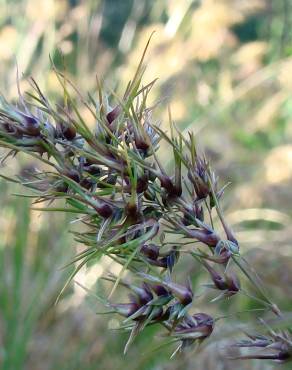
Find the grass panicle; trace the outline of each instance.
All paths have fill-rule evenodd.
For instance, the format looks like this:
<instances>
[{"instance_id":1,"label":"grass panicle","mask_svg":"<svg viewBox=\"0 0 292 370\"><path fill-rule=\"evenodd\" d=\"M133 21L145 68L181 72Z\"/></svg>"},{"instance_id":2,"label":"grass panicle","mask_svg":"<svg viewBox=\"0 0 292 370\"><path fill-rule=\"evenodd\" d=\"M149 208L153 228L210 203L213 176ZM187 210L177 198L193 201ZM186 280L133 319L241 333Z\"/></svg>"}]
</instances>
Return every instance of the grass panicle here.
<instances>
[{"instance_id":1,"label":"grass panicle","mask_svg":"<svg viewBox=\"0 0 292 370\"><path fill-rule=\"evenodd\" d=\"M182 252L204 268L213 283L204 286L220 292L212 301L234 299L235 295L246 294L241 287L240 280L247 279L254 289L256 302L279 316L280 312L245 266L240 256L240 246L222 211L221 203L225 187L220 187L218 179L205 155L199 151L193 134L184 135L175 128L169 109L170 135L153 122L153 107L148 108L147 99L155 81L142 86L145 58L148 42L133 78L128 84L122 97L118 97L114 92L107 93L103 85L98 82L96 98L92 95L86 100L64 75L53 67L63 93L63 101L55 105L45 95L31 78L32 93L20 95L17 104L8 103L3 96L0 101L0 146L10 150L4 161L21 152L39 160L39 167L18 176L15 180L33 192L33 209L46 211L71 213L82 226L82 232L74 231L76 241L84 245L84 250L70 262L75 268L60 294L64 291L81 268L105 255L122 266L119 276L103 276L106 280L113 284L109 297L102 299L111 313L123 316L125 327L131 333L125 348L125 353L136 336L149 325L159 325L178 346L174 354L200 343L211 336L215 327L215 321L208 312L196 312L196 295L191 286L192 275L185 276L185 283L177 282L175 272L180 263ZM249 341L239 342L238 347L272 347L276 353L264 355L239 356L243 358L267 358L283 361L291 357L290 338L287 334L270 334L270 338L251 336ZM159 158L159 148L162 143L169 146L173 161L173 172L169 174ZM114 290L124 288L129 291L129 302L113 302ZM81 112L85 110L95 118L96 128L89 128ZM73 87L79 99L71 97L69 87ZM177 245L173 240L173 235L178 239Z\"/></svg>"}]
</instances>

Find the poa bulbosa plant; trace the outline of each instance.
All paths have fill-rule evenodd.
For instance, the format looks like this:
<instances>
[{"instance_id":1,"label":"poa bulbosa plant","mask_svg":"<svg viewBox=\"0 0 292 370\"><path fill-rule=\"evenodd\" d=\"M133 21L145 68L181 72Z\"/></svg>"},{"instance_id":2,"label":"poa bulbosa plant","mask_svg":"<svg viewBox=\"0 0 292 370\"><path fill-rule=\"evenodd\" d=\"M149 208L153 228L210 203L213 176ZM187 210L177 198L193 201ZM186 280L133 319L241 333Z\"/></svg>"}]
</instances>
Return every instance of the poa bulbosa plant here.
<instances>
[{"instance_id":1,"label":"poa bulbosa plant","mask_svg":"<svg viewBox=\"0 0 292 370\"><path fill-rule=\"evenodd\" d=\"M191 261L202 266L206 279L206 290L211 289L216 293L212 301L232 300L237 295L247 295L262 307L262 311L269 311L280 319L282 315L279 309L266 293L258 278L240 254L240 244L224 215L221 204L226 186L221 185L207 158L196 146L196 138L191 131L186 135L179 131L172 119L169 108L169 128L166 133L153 119L154 107L148 106L147 99L155 81L144 85L142 81L147 44L134 76L125 89L123 96L119 97L113 92L109 93L97 80L97 94L85 99L62 72L55 70L64 96L62 103L53 104L40 89L34 79L30 79L32 91L24 96L19 89L18 103L8 103L2 95L0 104L0 146L7 149L3 163L22 151L40 162L40 167L14 179L4 178L20 183L31 190L34 204L45 204L37 209L47 211L72 212L83 226L82 232L74 231L75 239L85 247L71 262L74 270L60 296L81 268L103 256L107 256L123 267L119 275L107 274L101 278L113 285L109 296L101 299L111 315L117 314L124 318L123 328L131 333L125 347L125 353L137 335L143 335L143 330L150 325L160 326L162 331L176 346L173 355L185 350L194 348L212 335L220 318L214 317L208 312L200 312L196 307L198 296L192 287L192 276L184 276L184 282L176 282L175 271L185 256ZM290 330L273 330L263 321L262 333L246 333L249 339L233 344L239 348L249 348L250 352L239 353L238 358L248 359L252 358L269 359L282 362L290 359L292 354L292 341ZM173 165L169 173L159 158L159 146L164 142L171 151ZM87 109L95 121L95 129L90 129L81 114L80 105ZM128 303L115 302L115 289L125 289L129 292ZM248 292L240 286L243 279L248 280L253 292ZM78 99L73 98L69 91L69 86L77 92ZM219 220L220 227L215 227L214 219Z\"/></svg>"}]
</instances>

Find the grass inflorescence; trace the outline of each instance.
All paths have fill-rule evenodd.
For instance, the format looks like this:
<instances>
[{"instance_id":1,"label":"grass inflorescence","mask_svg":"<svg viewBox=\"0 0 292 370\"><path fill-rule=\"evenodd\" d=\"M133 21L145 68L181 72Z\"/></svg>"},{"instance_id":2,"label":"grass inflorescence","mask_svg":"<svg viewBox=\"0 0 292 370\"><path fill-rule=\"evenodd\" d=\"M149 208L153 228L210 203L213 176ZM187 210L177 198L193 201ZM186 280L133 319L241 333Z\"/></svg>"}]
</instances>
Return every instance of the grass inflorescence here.
<instances>
[{"instance_id":1,"label":"grass inflorescence","mask_svg":"<svg viewBox=\"0 0 292 370\"><path fill-rule=\"evenodd\" d=\"M101 277L112 284L110 296L102 300L110 312L124 316L124 328L131 331L125 349L125 353L135 337L150 325L159 324L177 346L174 354L203 341L211 336L217 320L207 312L195 312L197 297L191 285L192 276L185 276L185 283L176 282L174 272L183 254L202 266L212 281L207 287L219 291L213 301L224 300L238 294L247 295L280 318L281 312L267 295L258 279L240 256L239 242L224 216L221 205L225 186L220 187L219 180L206 157L198 151L194 134L190 132L185 136L177 128L173 121L169 110L170 135L152 120L154 107L148 106L147 99L155 81L142 85L146 47L133 79L128 84L122 97L118 97L114 92L107 94L101 83L97 80L97 99L91 95L85 100L63 73L55 70L64 96L63 102L54 105L48 100L34 79L29 79L33 92L23 96L19 90L19 101L15 104L8 103L3 96L0 103L0 146L9 150L3 161L20 152L27 153L40 161L43 165L13 180L32 190L38 210L77 213L79 222L85 226L80 232L74 231L75 239L86 247L69 263L75 267L61 294L82 267L104 255L123 266L118 276L108 275ZM273 352L264 355L256 353L238 356L244 358L268 358L281 361L290 359L292 346L289 332L276 332L269 330L269 336L249 335L250 340L238 343L239 347L263 347ZM159 158L159 147L163 141L171 148L173 167L170 174ZM89 127L79 108L79 102L70 95L69 88L73 87L96 124L94 130ZM113 292L121 286L129 290L129 301L125 303L113 302ZM240 282L244 276L254 288L254 297L242 289ZM55 206L56 201L63 201L64 206Z\"/></svg>"}]
</instances>

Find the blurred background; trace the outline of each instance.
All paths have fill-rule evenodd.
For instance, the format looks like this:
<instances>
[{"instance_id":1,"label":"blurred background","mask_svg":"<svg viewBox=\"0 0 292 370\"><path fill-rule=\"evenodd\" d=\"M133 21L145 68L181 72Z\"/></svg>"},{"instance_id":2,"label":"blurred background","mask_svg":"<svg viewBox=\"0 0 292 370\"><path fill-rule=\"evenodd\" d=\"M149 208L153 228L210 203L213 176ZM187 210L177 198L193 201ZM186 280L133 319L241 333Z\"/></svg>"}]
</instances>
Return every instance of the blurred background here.
<instances>
[{"instance_id":1,"label":"blurred background","mask_svg":"<svg viewBox=\"0 0 292 370\"><path fill-rule=\"evenodd\" d=\"M60 88L52 71L49 56L58 68L63 68L82 93L95 92L95 75L103 79L107 87L122 92L134 72L149 36L155 30L147 58L147 68L144 80L145 84L159 77L150 99L160 102L157 112L157 121L167 121L167 104L171 106L173 118L180 129L196 131L198 145L205 150L219 176L221 185L231 180L224 203L226 217L236 231L242 252L260 274L273 298L284 311L292 311L292 227L292 4L291 0L83 0L0 0L0 91L9 101L17 98L16 75L16 59L21 77L21 88L28 91L29 87L25 78L32 75L49 97L56 101L61 97ZM30 210L30 199L16 197L24 189L0 181L0 365L3 370L68 370L123 369L136 370L213 369L244 369L265 370L274 368L269 362L233 362L224 357L225 342L238 325L238 319L233 317L219 324L213 341L206 345L204 351L169 360L171 348L152 351L162 341L156 328L152 328L139 337L126 357L122 355L126 335L118 330L119 317L95 315L102 307L94 297L73 283L56 306L54 302L70 271L60 269L81 248L68 231L73 228L72 218L66 215L50 215ZM90 266L80 272L76 279L90 290L103 289L96 281L109 267L114 272L118 267L104 258L98 265ZM17 174L34 164L28 158L20 157L1 168L1 173ZM220 314L254 308L254 302L241 298L232 305L220 304ZM193 272L195 289L207 275L201 270ZM218 305L207 307L218 314ZM167 162L167 150L160 152Z\"/></svg>"}]
</instances>

